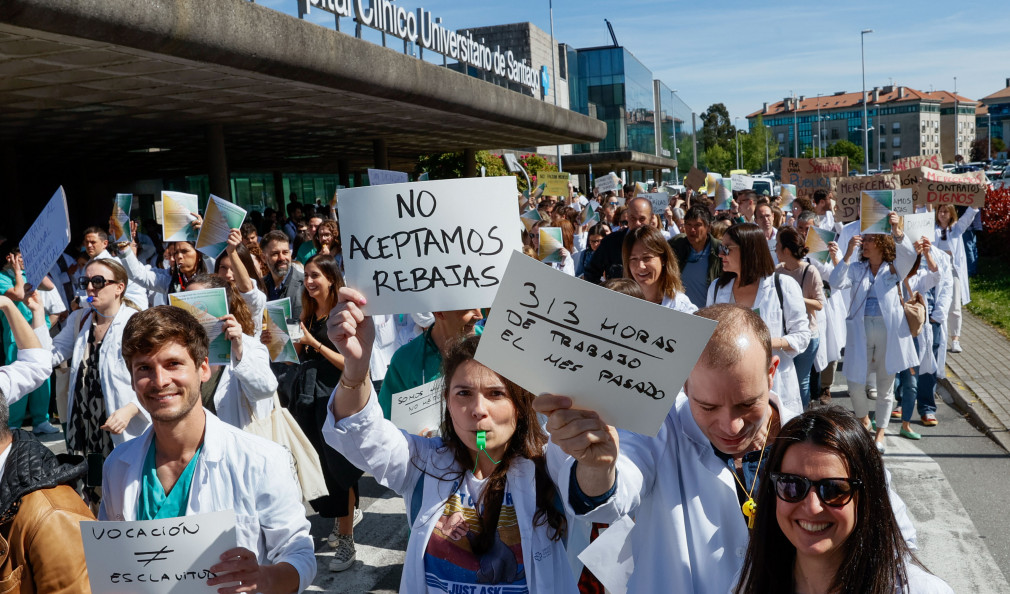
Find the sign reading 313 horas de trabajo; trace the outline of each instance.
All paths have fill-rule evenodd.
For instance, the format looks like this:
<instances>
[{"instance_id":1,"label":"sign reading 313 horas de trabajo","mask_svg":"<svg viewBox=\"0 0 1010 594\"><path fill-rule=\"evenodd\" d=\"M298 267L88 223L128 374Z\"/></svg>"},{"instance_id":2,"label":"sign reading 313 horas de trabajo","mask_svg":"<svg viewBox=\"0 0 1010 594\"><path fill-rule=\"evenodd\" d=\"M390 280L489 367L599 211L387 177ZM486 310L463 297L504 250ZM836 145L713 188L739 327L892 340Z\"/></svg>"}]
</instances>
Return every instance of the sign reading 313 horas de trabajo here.
<instances>
[{"instance_id":1,"label":"sign reading 313 horas de trabajo","mask_svg":"<svg viewBox=\"0 0 1010 594\"><path fill-rule=\"evenodd\" d=\"M465 64L493 73L514 83L529 87L533 95L537 96L541 85L540 70L522 60L516 59L512 51L495 50L474 39L470 33L462 34L442 26L441 20L422 8L410 11L389 0L369 0L366 8L364 0L299 0L303 12L308 14L313 7L344 17L352 18L358 23L419 45L426 50L441 54Z\"/></svg>"}]
</instances>

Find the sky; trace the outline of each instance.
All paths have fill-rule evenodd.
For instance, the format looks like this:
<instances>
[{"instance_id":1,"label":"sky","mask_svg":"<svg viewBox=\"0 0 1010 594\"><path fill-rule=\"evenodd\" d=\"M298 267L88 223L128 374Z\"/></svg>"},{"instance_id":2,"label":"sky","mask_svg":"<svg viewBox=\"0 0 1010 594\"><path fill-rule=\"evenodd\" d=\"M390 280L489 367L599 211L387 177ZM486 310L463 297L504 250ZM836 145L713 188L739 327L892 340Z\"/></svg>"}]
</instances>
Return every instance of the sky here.
<instances>
[{"instance_id":1,"label":"sky","mask_svg":"<svg viewBox=\"0 0 1010 594\"><path fill-rule=\"evenodd\" d=\"M787 1L758 3L735 0L711 0L691 3L669 0L632 0L618 3L595 0L555 0L553 6L555 39L577 48L612 44L604 19L609 19L620 42L698 114L716 102L724 103L740 128L746 128L745 116L791 94L811 96L861 91L860 30L873 29L865 38L866 89L893 83L923 90L955 90L967 98L978 99L1004 88L1010 75L1010 12L996 3L966 4L955 2L887 0L822 3ZM393 0L410 12L422 7L443 19L443 26L455 29L529 21L550 32L549 0L511 0L504 2L481 0ZM256 0L260 4L291 14L297 14L297 0ZM333 28L333 15L314 9L307 18ZM353 32L353 23L342 18L342 30ZM377 31L366 32L365 38L379 43ZM402 42L390 40L390 47L402 47Z\"/></svg>"}]
</instances>

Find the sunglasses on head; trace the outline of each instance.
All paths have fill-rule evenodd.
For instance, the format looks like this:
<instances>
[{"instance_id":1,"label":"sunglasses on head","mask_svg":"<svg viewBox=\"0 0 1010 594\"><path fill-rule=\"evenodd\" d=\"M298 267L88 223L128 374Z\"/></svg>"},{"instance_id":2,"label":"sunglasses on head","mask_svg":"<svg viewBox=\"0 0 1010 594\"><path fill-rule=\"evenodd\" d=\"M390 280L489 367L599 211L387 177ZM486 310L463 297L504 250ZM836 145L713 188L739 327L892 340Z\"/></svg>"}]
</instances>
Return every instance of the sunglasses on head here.
<instances>
[{"instance_id":1,"label":"sunglasses on head","mask_svg":"<svg viewBox=\"0 0 1010 594\"><path fill-rule=\"evenodd\" d=\"M777 497L782 500L789 503L797 503L803 501L813 486L818 498L823 504L832 507L842 507L848 504L854 494L863 484L861 480L845 478L826 478L815 481L798 475L779 473L771 473L770 477L773 483Z\"/></svg>"},{"instance_id":2,"label":"sunglasses on head","mask_svg":"<svg viewBox=\"0 0 1010 594\"><path fill-rule=\"evenodd\" d=\"M92 277L85 276L78 279L78 284L79 288L86 290L89 284L91 284L98 291L111 281L107 280L104 276L96 275Z\"/></svg>"}]
</instances>

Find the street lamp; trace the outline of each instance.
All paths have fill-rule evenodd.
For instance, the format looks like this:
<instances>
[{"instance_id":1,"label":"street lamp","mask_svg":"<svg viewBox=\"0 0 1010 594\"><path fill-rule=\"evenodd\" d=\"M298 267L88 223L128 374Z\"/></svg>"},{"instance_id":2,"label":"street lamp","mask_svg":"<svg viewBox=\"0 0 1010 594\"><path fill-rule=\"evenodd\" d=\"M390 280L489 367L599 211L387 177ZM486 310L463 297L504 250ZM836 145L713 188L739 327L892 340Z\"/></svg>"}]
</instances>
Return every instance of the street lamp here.
<instances>
[{"instance_id":1,"label":"street lamp","mask_svg":"<svg viewBox=\"0 0 1010 594\"><path fill-rule=\"evenodd\" d=\"M867 99L865 79L865 54L864 45L865 35L874 31L871 29L866 29L861 31L861 53L862 75L863 124L864 170L864 174L868 172L869 159L868 146L868 128L867 105Z\"/></svg>"},{"instance_id":2,"label":"street lamp","mask_svg":"<svg viewBox=\"0 0 1010 594\"><path fill-rule=\"evenodd\" d=\"M551 73L553 92L553 102L556 109L557 106L557 81L556 70L557 64L556 59L557 45L554 40L553 11L553 0L549 0L550 25L552 62L551 67ZM556 145L557 166L559 172L563 171L561 157L561 144Z\"/></svg>"},{"instance_id":3,"label":"street lamp","mask_svg":"<svg viewBox=\"0 0 1010 594\"><path fill-rule=\"evenodd\" d=\"M821 115L820 111L821 105L821 93L818 93L817 98L817 145L816 145L819 158L823 156L822 142L821 137Z\"/></svg>"},{"instance_id":4,"label":"street lamp","mask_svg":"<svg viewBox=\"0 0 1010 594\"><path fill-rule=\"evenodd\" d=\"M739 120L738 116L737 118L734 118L735 139L736 149L736 168L741 170L740 147L739 135L741 131L736 124Z\"/></svg>"},{"instance_id":5,"label":"street lamp","mask_svg":"<svg viewBox=\"0 0 1010 594\"><path fill-rule=\"evenodd\" d=\"M991 125L991 113L989 113L987 107L987 134L988 144L987 159L992 159L992 151L991 134L992 130Z\"/></svg>"}]
</instances>

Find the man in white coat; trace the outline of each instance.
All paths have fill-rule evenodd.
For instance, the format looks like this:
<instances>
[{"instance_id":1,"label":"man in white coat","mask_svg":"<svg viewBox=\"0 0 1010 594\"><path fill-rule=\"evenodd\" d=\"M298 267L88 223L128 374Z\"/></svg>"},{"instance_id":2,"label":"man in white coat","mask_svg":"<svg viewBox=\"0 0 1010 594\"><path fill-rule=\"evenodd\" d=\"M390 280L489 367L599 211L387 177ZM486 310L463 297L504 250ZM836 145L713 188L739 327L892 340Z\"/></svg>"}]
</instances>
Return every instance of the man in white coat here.
<instances>
[{"instance_id":1,"label":"man in white coat","mask_svg":"<svg viewBox=\"0 0 1010 594\"><path fill-rule=\"evenodd\" d=\"M310 585L316 571L314 549L290 454L280 446L222 422L200 405L202 383L210 379L207 333L190 313L176 307L158 306L132 316L124 329L123 351L139 401L151 415L152 427L147 432L115 449L103 468L103 493L99 520L131 520L179 517L231 509L236 513L237 547L223 553L220 562L208 569L217 575L207 581L208 586L231 584L239 590L273 594L300 592Z\"/></svg>"},{"instance_id":2,"label":"man in white coat","mask_svg":"<svg viewBox=\"0 0 1010 594\"><path fill-rule=\"evenodd\" d=\"M751 310L723 303L700 310L697 315L719 321L716 329L656 438L615 429L603 423L595 411L571 409L571 398L557 395L540 395L534 404L538 411L547 415L552 444L570 455L571 472L563 473L559 488L569 512L591 522L619 523L607 530L631 528L622 546L613 547L605 562L590 568L610 590L626 585L626 592L685 592L726 594L734 584L748 545L749 531L744 509L750 507L766 446L792 416L771 390L779 359L772 354L770 333L761 318ZM914 545L914 530L906 516L903 502L892 492L896 515L907 540ZM626 518L634 513L634 526Z\"/></svg>"}]
</instances>

